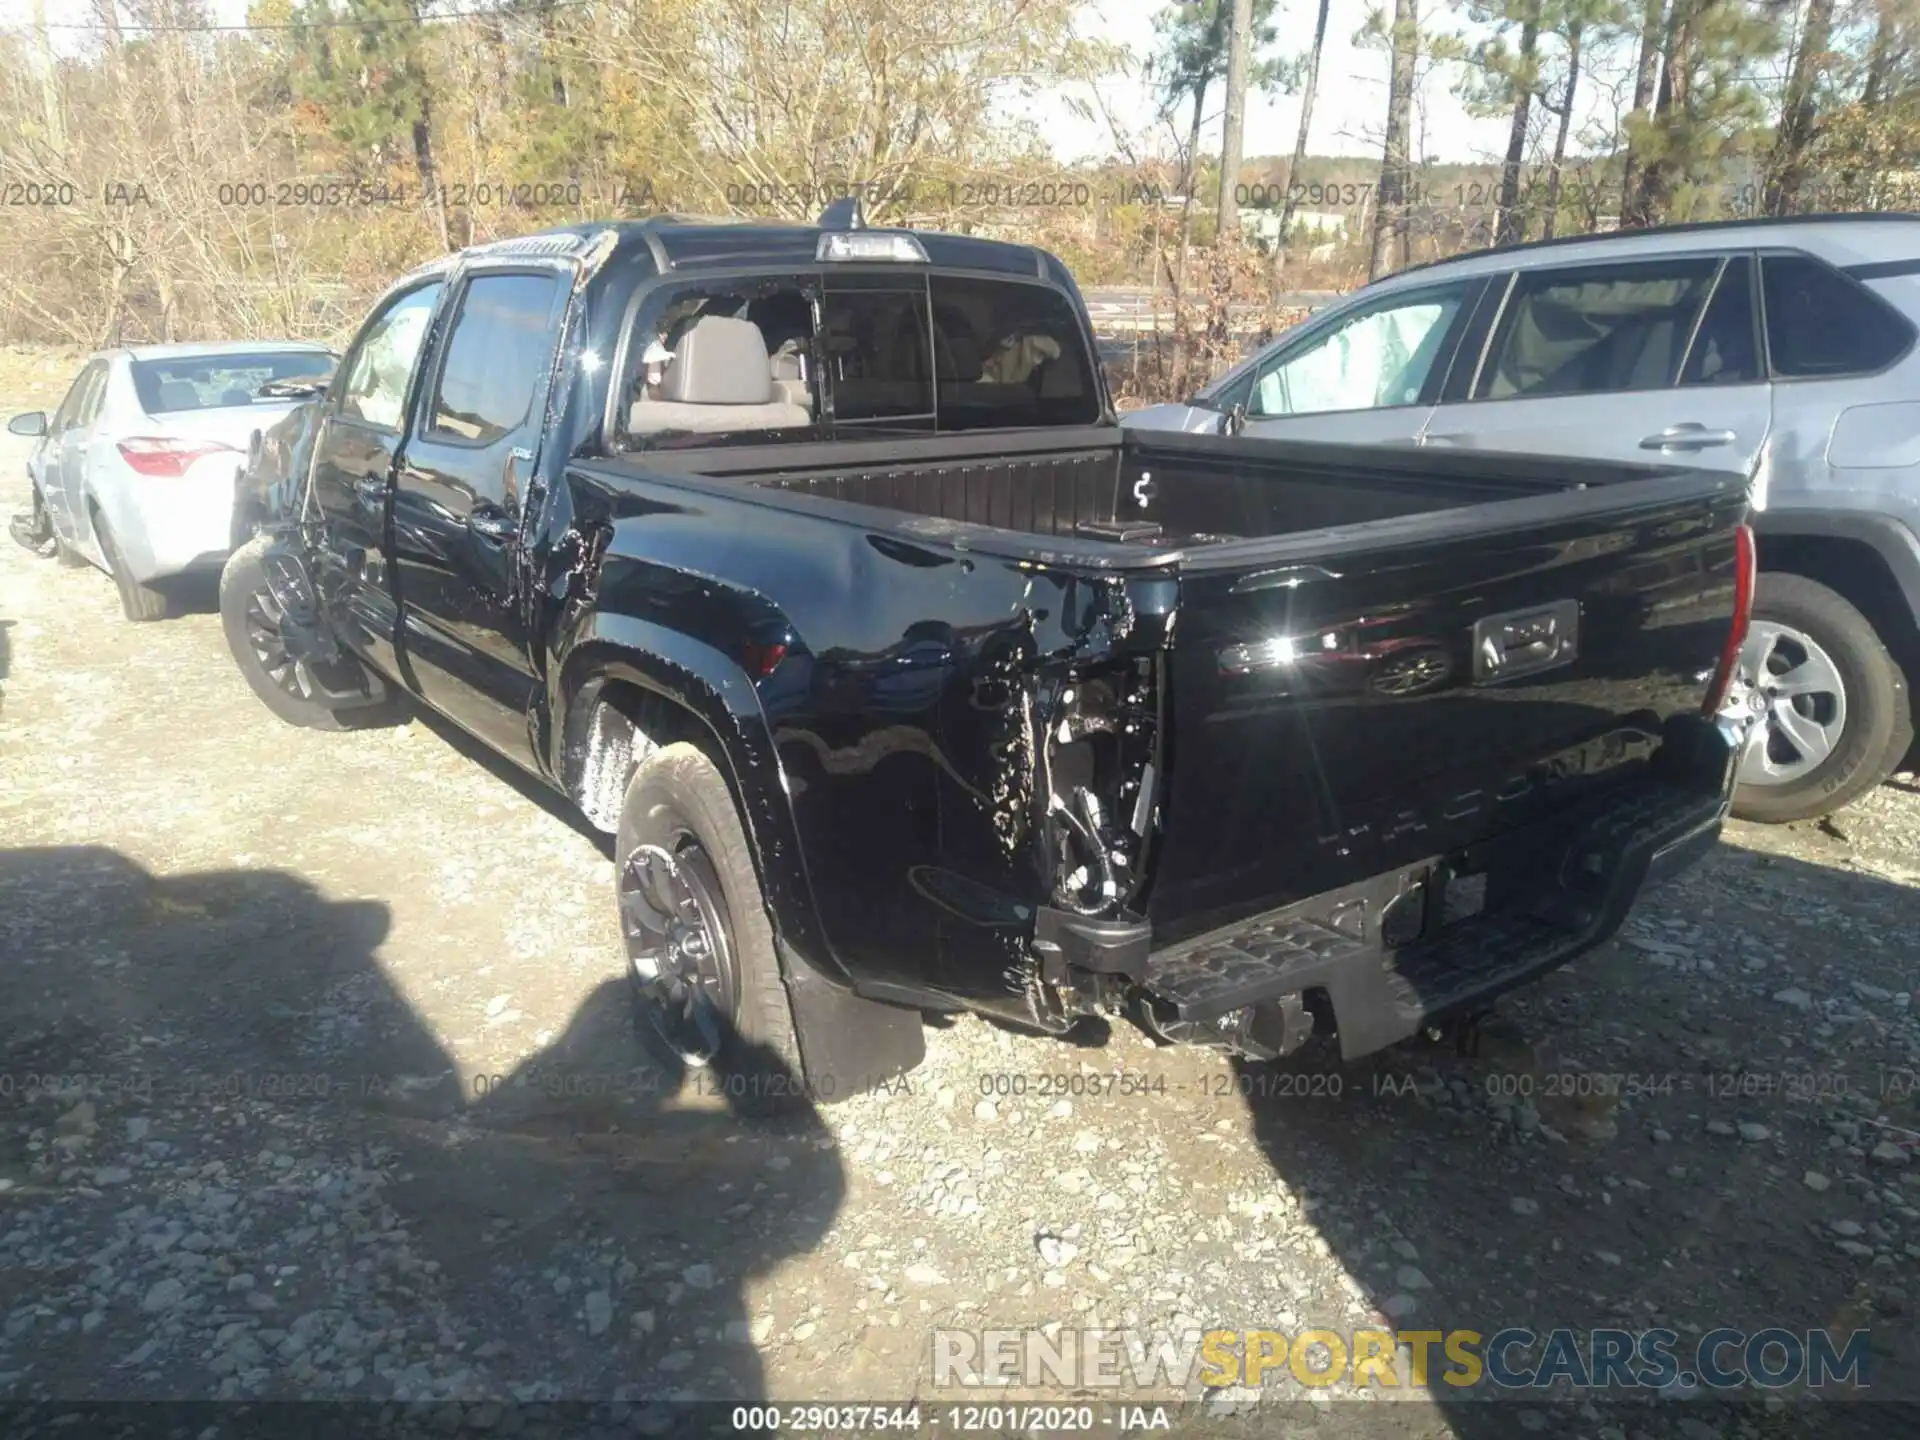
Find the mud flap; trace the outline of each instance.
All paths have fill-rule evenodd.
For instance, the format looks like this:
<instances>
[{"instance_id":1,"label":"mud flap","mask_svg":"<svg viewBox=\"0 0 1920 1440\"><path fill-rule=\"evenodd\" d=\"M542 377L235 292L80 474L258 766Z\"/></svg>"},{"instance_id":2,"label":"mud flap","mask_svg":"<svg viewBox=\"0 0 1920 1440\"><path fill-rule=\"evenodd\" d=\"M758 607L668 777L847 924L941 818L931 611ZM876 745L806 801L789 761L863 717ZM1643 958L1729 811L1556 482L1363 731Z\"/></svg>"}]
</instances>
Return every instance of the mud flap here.
<instances>
[{"instance_id":1,"label":"mud flap","mask_svg":"<svg viewBox=\"0 0 1920 1440\"><path fill-rule=\"evenodd\" d=\"M919 1011L868 1000L831 983L783 939L778 946L809 1092L819 1103L832 1103L874 1090L917 1067L925 1057L924 1029Z\"/></svg>"}]
</instances>

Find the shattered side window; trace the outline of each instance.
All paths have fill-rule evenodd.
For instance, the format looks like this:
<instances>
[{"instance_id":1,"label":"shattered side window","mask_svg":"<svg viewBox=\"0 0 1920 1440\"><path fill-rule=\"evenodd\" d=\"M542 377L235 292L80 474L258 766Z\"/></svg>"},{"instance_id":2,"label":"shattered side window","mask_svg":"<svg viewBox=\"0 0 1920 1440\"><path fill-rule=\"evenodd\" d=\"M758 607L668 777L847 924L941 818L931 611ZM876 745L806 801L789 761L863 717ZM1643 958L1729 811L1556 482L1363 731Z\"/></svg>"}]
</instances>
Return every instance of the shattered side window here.
<instances>
[{"instance_id":1,"label":"shattered side window","mask_svg":"<svg viewBox=\"0 0 1920 1440\"><path fill-rule=\"evenodd\" d=\"M349 362L340 406L342 415L388 429L400 429L407 386L441 290L437 282L410 291L395 300L365 328Z\"/></svg>"},{"instance_id":2,"label":"shattered side window","mask_svg":"<svg viewBox=\"0 0 1920 1440\"><path fill-rule=\"evenodd\" d=\"M1675 383L1677 369L1720 263L1716 256L1523 272L1518 276L1495 334L1473 399L1529 398L1667 388Z\"/></svg>"}]
</instances>

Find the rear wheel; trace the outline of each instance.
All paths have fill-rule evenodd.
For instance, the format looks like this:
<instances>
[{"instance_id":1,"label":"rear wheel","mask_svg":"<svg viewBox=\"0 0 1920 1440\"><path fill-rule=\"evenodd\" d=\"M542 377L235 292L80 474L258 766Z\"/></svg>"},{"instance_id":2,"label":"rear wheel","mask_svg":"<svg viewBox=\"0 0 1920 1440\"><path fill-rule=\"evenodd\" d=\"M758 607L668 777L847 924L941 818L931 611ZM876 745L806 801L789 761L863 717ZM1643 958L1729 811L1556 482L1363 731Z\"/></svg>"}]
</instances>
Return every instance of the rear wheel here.
<instances>
[{"instance_id":1,"label":"rear wheel","mask_svg":"<svg viewBox=\"0 0 1920 1440\"><path fill-rule=\"evenodd\" d=\"M111 577L117 589L125 618L131 622L142 623L168 618L170 606L167 594L153 586L134 579L105 520L96 509L92 514L93 527Z\"/></svg>"},{"instance_id":2,"label":"rear wheel","mask_svg":"<svg viewBox=\"0 0 1920 1440\"><path fill-rule=\"evenodd\" d=\"M797 1036L766 909L741 819L724 778L706 755L692 744L676 743L654 753L636 769L626 791L615 843L617 896L638 1032L646 1045L670 1070L711 1069L714 1089L741 1113L766 1114L802 1108L808 1103Z\"/></svg>"},{"instance_id":3,"label":"rear wheel","mask_svg":"<svg viewBox=\"0 0 1920 1440\"><path fill-rule=\"evenodd\" d=\"M1748 638L1721 714L1748 727L1739 759L1733 810L1742 819L1779 824L1831 813L1882 782L1911 742L1912 725L1904 679L1867 618L1838 592L1800 575L1772 573L1760 576Z\"/></svg>"}]
</instances>

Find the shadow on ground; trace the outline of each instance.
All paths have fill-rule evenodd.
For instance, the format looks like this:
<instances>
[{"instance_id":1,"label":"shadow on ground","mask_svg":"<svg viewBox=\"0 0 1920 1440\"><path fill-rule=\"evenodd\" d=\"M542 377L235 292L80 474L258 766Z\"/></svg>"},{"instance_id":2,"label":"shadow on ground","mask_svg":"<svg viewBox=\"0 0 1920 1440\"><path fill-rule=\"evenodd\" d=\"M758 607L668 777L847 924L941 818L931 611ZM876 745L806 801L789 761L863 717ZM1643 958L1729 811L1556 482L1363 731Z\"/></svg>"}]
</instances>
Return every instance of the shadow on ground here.
<instances>
[{"instance_id":1,"label":"shadow on ground","mask_svg":"<svg viewBox=\"0 0 1920 1440\"><path fill-rule=\"evenodd\" d=\"M595 988L562 1034L505 1075L466 1076L389 979L379 956L390 914L380 902L332 902L294 875L258 869L160 878L110 848L0 851L0 1014L7 1016L0 1048L0 1233L36 1252L0 1255L0 1312L42 1299L49 1318L0 1339L0 1395L29 1400L221 1395L438 1397L433 1377L458 1373L454 1394L511 1399L759 1398L764 1392L745 1286L822 1239L845 1193L842 1165L813 1112L762 1122L733 1113L724 1096L691 1094L638 1050L622 980ZM326 1318L300 1350L247 1349L238 1368L207 1369L212 1331L233 1321L283 1327L310 1309ZM156 1232L175 1214L205 1233L207 1265L178 1272L139 1239L111 1253L89 1229ZM339 1310L393 1349L392 1365L335 1337ZM149 1288L166 1275L186 1276L185 1296L157 1309ZM256 1311L231 1276L238 1267L272 1297ZM198 1208L210 1186L237 1197L212 1220Z\"/></svg>"},{"instance_id":2,"label":"shadow on ground","mask_svg":"<svg viewBox=\"0 0 1920 1440\"><path fill-rule=\"evenodd\" d=\"M1717 1327L1871 1333L1867 1399L1792 1402L1770 1413L1752 1390L1736 1405L1708 1391L1624 1392L1546 1410L1544 1390L1471 1395L1442 1377L1463 1372L1434 1343L1427 1385L1459 1440L1531 1434L1684 1437L1920 1434L1920 1369L1906 1298L1912 1261L1869 1263L1835 1254L1832 1216L1888 1214L1863 1197L1867 1175L1883 1193L1899 1177L1835 1154L1827 1139L1835 1085L1870 1091L1881 1081L1880 1061L1857 1031L1820 1050L1805 1043L1816 1022L1779 1004L1779 1025L1765 1034L1748 1002L1714 1002L1714 981L1669 979L1623 945L1582 960L1543 988L1523 1021L1495 1020L1477 1056L1422 1040L1344 1067L1327 1051L1313 1061L1239 1067L1259 1143L1278 1177L1317 1200L1311 1219L1372 1306L1407 1331L1572 1331L1674 1329L1678 1369L1691 1372L1696 1340ZM1879 915L1888 938L1920 934L1920 893L1873 878L1723 846L1715 861L1714 921L1775 935L1797 899ZM1502 1090L1530 1100L1538 1116L1524 1142L1465 1098ZM1732 1094L1728 1075L1813 1077L1798 1093ZM1764 1123L1772 1134L1764 1144L1704 1129L1708 1121ZM1833 1195L1816 1197L1801 1183L1806 1158L1833 1175ZM1542 1345L1508 1349L1509 1372L1530 1371L1548 1357ZM1834 944L1844 964L1848 939L1789 928L1805 945ZM1312 1077L1324 1098L1302 1098L1309 1088L1287 1075ZM1920 1125L1903 1099L1895 1120ZM1720 973L1735 973L1739 960L1722 955Z\"/></svg>"}]
</instances>

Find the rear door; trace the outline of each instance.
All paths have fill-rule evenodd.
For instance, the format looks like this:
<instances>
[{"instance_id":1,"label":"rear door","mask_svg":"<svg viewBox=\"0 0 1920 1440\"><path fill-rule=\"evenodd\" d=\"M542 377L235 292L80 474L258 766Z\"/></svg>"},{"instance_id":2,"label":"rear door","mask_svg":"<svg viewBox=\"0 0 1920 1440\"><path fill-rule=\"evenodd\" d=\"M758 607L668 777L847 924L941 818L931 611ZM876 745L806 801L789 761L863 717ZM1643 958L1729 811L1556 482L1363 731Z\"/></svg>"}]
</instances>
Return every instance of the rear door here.
<instances>
[{"instance_id":1,"label":"rear door","mask_svg":"<svg viewBox=\"0 0 1920 1440\"><path fill-rule=\"evenodd\" d=\"M1356 305L1275 346L1216 399L1224 410L1245 407L1245 436L1357 444L1415 443L1430 416L1450 361L1486 281L1473 277L1396 291Z\"/></svg>"},{"instance_id":2,"label":"rear door","mask_svg":"<svg viewBox=\"0 0 1920 1440\"><path fill-rule=\"evenodd\" d=\"M337 372L315 450L312 489L328 535L321 557L322 586L331 599L334 628L345 642L373 658L378 667L412 685L396 654L397 614L386 570L384 550L389 488L401 441L408 401L443 285L435 278L389 296L368 319Z\"/></svg>"},{"instance_id":3,"label":"rear door","mask_svg":"<svg viewBox=\"0 0 1920 1440\"><path fill-rule=\"evenodd\" d=\"M1616 461L1666 461L1751 473L1771 428L1771 397L1760 339L1753 255L1711 252L1603 263L1521 269L1500 299L1489 342L1475 365L1464 354L1423 435L1422 444Z\"/></svg>"},{"instance_id":4,"label":"rear door","mask_svg":"<svg viewBox=\"0 0 1920 1440\"><path fill-rule=\"evenodd\" d=\"M393 499L392 555L405 651L420 691L429 702L491 745L525 764L533 760L527 717L535 681L519 584L522 526L528 505L527 486L537 460L555 354L570 290L567 273L551 266L467 270L450 302L448 323L420 392L417 416L399 468Z\"/></svg>"},{"instance_id":5,"label":"rear door","mask_svg":"<svg viewBox=\"0 0 1920 1440\"><path fill-rule=\"evenodd\" d=\"M1376 455L1355 465L1398 468L1406 482L1460 498L1461 506L1313 535L1200 549L1184 562L1169 681L1172 724L1162 832L1148 906L1157 945L1473 845L1633 775L1658 746L1667 717L1697 712L1728 632L1735 528L1745 508L1744 479L1732 474L1511 461L1482 455Z\"/></svg>"}]
</instances>

